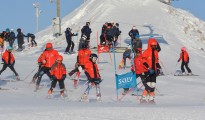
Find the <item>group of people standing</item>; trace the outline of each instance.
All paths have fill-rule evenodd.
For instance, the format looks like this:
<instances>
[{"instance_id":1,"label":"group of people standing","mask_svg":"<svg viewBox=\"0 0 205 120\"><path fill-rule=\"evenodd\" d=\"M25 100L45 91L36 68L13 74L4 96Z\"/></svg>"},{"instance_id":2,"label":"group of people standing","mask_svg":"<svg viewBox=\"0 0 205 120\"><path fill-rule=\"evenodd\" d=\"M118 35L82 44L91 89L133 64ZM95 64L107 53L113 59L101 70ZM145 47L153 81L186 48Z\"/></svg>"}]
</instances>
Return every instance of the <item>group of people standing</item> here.
<instances>
[{"instance_id":1,"label":"group of people standing","mask_svg":"<svg viewBox=\"0 0 205 120\"><path fill-rule=\"evenodd\" d=\"M24 35L20 27L19 29L18 27L17 31L16 29L17 35L15 34L14 29L11 29L7 28L5 32L4 30L1 34L0 32L0 47L2 51L2 52L9 46L13 48L14 46L15 39L17 39L18 49L15 51L22 51L23 49L23 44L25 43L24 41L24 37L28 37L27 38L29 44L29 39L31 39L31 47L37 46L37 44L35 40L35 35L31 33L29 33L26 35Z\"/></svg>"}]
</instances>

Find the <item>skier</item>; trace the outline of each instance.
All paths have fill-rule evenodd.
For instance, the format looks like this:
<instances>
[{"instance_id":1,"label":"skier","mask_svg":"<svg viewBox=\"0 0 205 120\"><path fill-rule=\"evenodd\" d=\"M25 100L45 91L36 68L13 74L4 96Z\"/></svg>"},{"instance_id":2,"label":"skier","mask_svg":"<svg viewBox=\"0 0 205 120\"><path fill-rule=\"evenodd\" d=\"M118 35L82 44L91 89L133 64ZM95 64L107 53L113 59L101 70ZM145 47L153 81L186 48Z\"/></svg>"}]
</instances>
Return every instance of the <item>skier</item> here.
<instances>
[{"instance_id":1,"label":"skier","mask_svg":"<svg viewBox=\"0 0 205 120\"><path fill-rule=\"evenodd\" d=\"M98 65L96 63L98 57L97 56L97 55L92 53L90 56L90 57L89 61L85 64L85 73L87 77L89 82L88 81L88 86L84 93L83 94L81 98L81 101L89 101L88 98L89 92L92 87L92 83L94 83L96 87L96 96L98 101L101 101L100 83L102 82L98 67Z\"/></svg>"},{"instance_id":2,"label":"skier","mask_svg":"<svg viewBox=\"0 0 205 120\"><path fill-rule=\"evenodd\" d=\"M29 42L29 38L31 38L31 47L35 46L33 45L37 46L37 44L35 40L35 35L31 33L29 33L27 34L28 44Z\"/></svg>"},{"instance_id":3,"label":"skier","mask_svg":"<svg viewBox=\"0 0 205 120\"><path fill-rule=\"evenodd\" d=\"M76 74L76 76L74 80L74 88L77 88L78 80L79 77L82 71L83 70L84 70L85 63L86 64L89 60L89 56L90 58L91 51L88 49L86 44L82 44L82 49L78 52L77 61L75 65L75 69L73 70L69 73L67 74L71 77L75 72Z\"/></svg>"},{"instance_id":4,"label":"skier","mask_svg":"<svg viewBox=\"0 0 205 120\"><path fill-rule=\"evenodd\" d=\"M57 61L52 65L50 73L51 73L52 84L51 85L50 90L49 88L48 94L51 95L53 91L53 88L55 88L57 81L59 84L60 90L60 94L62 98L66 97L64 95L65 86L64 81L66 77L66 68L64 64L62 63L63 59L63 58L60 54L57 58Z\"/></svg>"},{"instance_id":5,"label":"skier","mask_svg":"<svg viewBox=\"0 0 205 120\"><path fill-rule=\"evenodd\" d=\"M189 60L189 55L187 51L186 52L186 47L182 47L181 49L180 58L178 60L179 63L182 59L181 66L182 75L186 75L184 67L185 66L188 72L188 75L193 75L191 70L188 66Z\"/></svg>"},{"instance_id":6,"label":"skier","mask_svg":"<svg viewBox=\"0 0 205 120\"><path fill-rule=\"evenodd\" d=\"M125 69L126 67L126 59L128 58L130 61L131 57L131 46L129 45L126 49L123 54L123 58L121 62L120 61L119 69L123 69L121 68Z\"/></svg>"},{"instance_id":7,"label":"skier","mask_svg":"<svg viewBox=\"0 0 205 120\"><path fill-rule=\"evenodd\" d=\"M147 86L145 86L145 90L143 92L142 97L140 101L143 102L149 101L147 102L152 103L154 103L154 99L155 93L154 94L156 83L156 76L160 73L158 73L157 69L161 69L161 67L158 61L159 61L157 48L157 43L156 41L152 41L152 42L148 44L148 47L144 52L142 56L143 58L143 63L146 67L146 69L147 69L149 73L149 77L146 81ZM149 94L149 99L148 97Z\"/></svg>"},{"instance_id":8,"label":"skier","mask_svg":"<svg viewBox=\"0 0 205 120\"><path fill-rule=\"evenodd\" d=\"M88 36L84 35L80 38L79 46L78 47L78 51L82 49L82 44L86 44L87 37Z\"/></svg>"},{"instance_id":9,"label":"skier","mask_svg":"<svg viewBox=\"0 0 205 120\"><path fill-rule=\"evenodd\" d=\"M16 80L20 80L18 73L16 72L14 68L15 60L13 53L12 55L12 50L13 50L11 46L8 46L7 49L3 54L2 59L3 63L3 67L0 72L0 76L1 74L4 70L6 70L7 67L9 67L14 73L16 77Z\"/></svg>"},{"instance_id":10,"label":"skier","mask_svg":"<svg viewBox=\"0 0 205 120\"><path fill-rule=\"evenodd\" d=\"M133 26L131 30L130 30L128 34L131 38L131 42L132 41L135 39L136 35L140 35L139 34L138 28L137 30L135 26Z\"/></svg>"},{"instance_id":11,"label":"skier","mask_svg":"<svg viewBox=\"0 0 205 120\"><path fill-rule=\"evenodd\" d=\"M100 44L102 45L106 45L106 32L108 25L107 21L102 27L102 29L100 37Z\"/></svg>"},{"instance_id":12,"label":"skier","mask_svg":"<svg viewBox=\"0 0 205 120\"><path fill-rule=\"evenodd\" d=\"M4 41L1 33L0 36L0 48L1 56L4 48Z\"/></svg>"},{"instance_id":13,"label":"skier","mask_svg":"<svg viewBox=\"0 0 205 120\"><path fill-rule=\"evenodd\" d=\"M18 28L17 31L18 33L16 37L17 38L18 48L16 51L22 51L23 50L24 38L25 37L26 37L22 32L20 28Z\"/></svg>"},{"instance_id":14,"label":"skier","mask_svg":"<svg viewBox=\"0 0 205 120\"><path fill-rule=\"evenodd\" d=\"M13 44L15 40L15 34L13 28L12 30L11 28L10 33L8 41L9 41L9 46L13 47Z\"/></svg>"},{"instance_id":15,"label":"skier","mask_svg":"<svg viewBox=\"0 0 205 120\"><path fill-rule=\"evenodd\" d=\"M145 87L146 85L146 81L147 77L149 74L148 75L148 70L146 68L143 63L142 54L142 50L141 48L137 48L135 51L136 55L134 59L134 66L131 67L132 72L135 72L136 74L136 78L140 77L142 82ZM122 94L124 95L128 92L129 88L124 88L124 92Z\"/></svg>"},{"instance_id":16,"label":"skier","mask_svg":"<svg viewBox=\"0 0 205 120\"><path fill-rule=\"evenodd\" d=\"M138 33L134 39L133 38L132 47L134 52L135 52L137 48L138 48L142 49L142 40L141 42L140 37Z\"/></svg>"},{"instance_id":17,"label":"skier","mask_svg":"<svg viewBox=\"0 0 205 120\"><path fill-rule=\"evenodd\" d=\"M68 29L67 27L65 33L67 44L67 48L66 46L65 54L72 53L73 53L73 50L75 45L73 41L72 40L72 36L77 36L78 34L77 33L75 34L71 32L72 29L68 27ZM70 48L71 46L71 50Z\"/></svg>"},{"instance_id":18,"label":"skier","mask_svg":"<svg viewBox=\"0 0 205 120\"><path fill-rule=\"evenodd\" d=\"M114 22L110 22L112 23L108 23L108 26L106 32L106 40L108 41L108 45L111 47L112 47L112 43L114 40L115 33L115 29L113 28Z\"/></svg>"},{"instance_id":19,"label":"skier","mask_svg":"<svg viewBox=\"0 0 205 120\"><path fill-rule=\"evenodd\" d=\"M47 43L46 45L46 49L43 53L41 60L41 62L44 67L40 70L37 80L36 84L36 88L35 92L36 91L40 88L39 87L41 80L42 76L46 73L51 80L51 78L50 71L52 66L55 62L58 56L59 56L58 51L54 50L52 44L53 43Z\"/></svg>"},{"instance_id":20,"label":"skier","mask_svg":"<svg viewBox=\"0 0 205 120\"><path fill-rule=\"evenodd\" d=\"M44 64L43 66L42 61L43 53L41 53L41 55L39 57L37 61L38 61L38 63L39 67L38 70L34 75L31 83L35 83L35 81L39 75L41 70L42 70L43 67L44 69ZM44 51L45 51L45 50L44 49Z\"/></svg>"},{"instance_id":21,"label":"skier","mask_svg":"<svg viewBox=\"0 0 205 120\"><path fill-rule=\"evenodd\" d=\"M81 29L81 37L84 35L86 35L87 38L86 43L89 49L90 35L92 32L91 28L88 26L90 26L90 22L86 22L86 25L82 27L84 28Z\"/></svg>"},{"instance_id":22,"label":"skier","mask_svg":"<svg viewBox=\"0 0 205 120\"><path fill-rule=\"evenodd\" d=\"M116 43L120 34L121 34L121 31L119 29L119 23L117 23L113 26L114 32L115 30L114 40L114 44L116 47Z\"/></svg>"}]
</instances>

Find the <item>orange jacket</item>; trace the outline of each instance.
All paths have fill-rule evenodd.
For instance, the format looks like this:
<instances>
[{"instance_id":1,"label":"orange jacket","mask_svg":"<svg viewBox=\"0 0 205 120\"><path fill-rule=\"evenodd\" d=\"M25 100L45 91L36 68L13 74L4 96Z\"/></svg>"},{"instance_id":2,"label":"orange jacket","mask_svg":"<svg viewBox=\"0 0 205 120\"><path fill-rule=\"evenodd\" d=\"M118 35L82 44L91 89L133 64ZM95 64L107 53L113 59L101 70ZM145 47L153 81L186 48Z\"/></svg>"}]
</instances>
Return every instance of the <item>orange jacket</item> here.
<instances>
[{"instance_id":1,"label":"orange jacket","mask_svg":"<svg viewBox=\"0 0 205 120\"><path fill-rule=\"evenodd\" d=\"M89 63L90 54L91 56L91 51L88 49L81 49L78 53L78 63L81 65L85 65L88 61Z\"/></svg>"},{"instance_id":2,"label":"orange jacket","mask_svg":"<svg viewBox=\"0 0 205 120\"><path fill-rule=\"evenodd\" d=\"M3 54L2 58L5 63L6 64L7 64L11 65L15 60L14 56L11 51L10 53L7 49ZM10 61L9 63L9 59L10 57Z\"/></svg>"},{"instance_id":3,"label":"orange jacket","mask_svg":"<svg viewBox=\"0 0 205 120\"><path fill-rule=\"evenodd\" d=\"M139 55L134 58L134 60L135 70L136 74L142 74L143 72L147 72L148 70L147 69L143 63L142 54Z\"/></svg>"},{"instance_id":4,"label":"orange jacket","mask_svg":"<svg viewBox=\"0 0 205 120\"><path fill-rule=\"evenodd\" d=\"M146 50L145 50L142 56L143 62L144 64L145 62L148 66L148 70L149 68L152 69L156 70L157 68L156 64L159 62L158 54L157 50L154 50L155 63L153 63L154 61L152 59L152 49L151 48ZM152 64L154 64L154 68L152 68Z\"/></svg>"},{"instance_id":5,"label":"orange jacket","mask_svg":"<svg viewBox=\"0 0 205 120\"><path fill-rule=\"evenodd\" d=\"M180 54L180 58L178 59L183 61L181 62L188 62L189 60L189 56L187 51L182 52Z\"/></svg>"},{"instance_id":6,"label":"orange jacket","mask_svg":"<svg viewBox=\"0 0 205 120\"><path fill-rule=\"evenodd\" d=\"M54 64L56 60L58 55L59 55L57 51L53 49L51 50L47 50L43 52L42 59L41 60L44 65L45 63L45 67L51 68L53 64Z\"/></svg>"},{"instance_id":7,"label":"orange jacket","mask_svg":"<svg viewBox=\"0 0 205 120\"><path fill-rule=\"evenodd\" d=\"M100 79L99 69L98 68L97 64L90 61L86 63L85 66L85 70L84 68L85 72L87 72L88 73L91 79L94 79L92 78L96 79ZM97 71L94 71L95 70ZM95 74L96 74L96 75L95 76Z\"/></svg>"},{"instance_id":8,"label":"orange jacket","mask_svg":"<svg viewBox=\"0 0 205 120\"><path fill-rule=\"evenodd\" d=\"M62 80L63 75L66 75L66 69L64 64L62 63L58 63L56 62L52 67L50 71L51 75L54 75L57 79L58 80Z\"/></svg>"}]
</instances>

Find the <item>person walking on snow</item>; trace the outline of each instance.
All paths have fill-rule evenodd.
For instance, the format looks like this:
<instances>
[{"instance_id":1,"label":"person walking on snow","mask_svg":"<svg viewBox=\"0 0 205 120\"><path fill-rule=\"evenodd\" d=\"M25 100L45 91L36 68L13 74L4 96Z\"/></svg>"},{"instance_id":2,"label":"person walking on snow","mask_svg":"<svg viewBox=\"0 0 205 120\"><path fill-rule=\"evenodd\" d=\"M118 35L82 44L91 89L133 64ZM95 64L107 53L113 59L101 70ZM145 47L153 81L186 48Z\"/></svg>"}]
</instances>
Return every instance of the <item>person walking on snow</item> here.
<instances>
[{"instance_id":1,"label":"person walking on snow","mask_svg":"<svg viewBox=\"0 0 205 120\"><path fill-rule=\"evenodd\" d=\"M101 84L102 80L99 72L98 65L96 63L98 56L96 54L92 53L90 56L90 58L88 62L86 63L84 67L85 67L85 73L87 77L89 82L88 81L88 86L84 93L83 94L81 98L82 101L88 101L88 98L89 92L92 87L92 83L94 83L96 87L96 94L97 100L101 101L100 82Z\"/></svg>"},{"instance_id":2,"label":"person walking on snow","mask_svg":"<svg viewBox=\"0 0 205 120\"><path fill-rule=\"evenodd\" d=\"M188 72L188 75L192 75L192 71L191 70L188 66L189 62L189 55L187 51L186 52L186 47L182 47L181 49L180 58L178 60L179 63L182 59L181 66L182 75L186 75L184 67L185 66Z\"/></svg>"},{"instance_id":3,"label":"person walking on snow","mask_svg":"<svg viewBox=\"0 0 205 120\"><path fill-rule=\"evenodd\" d=\"M77 33L75 34L71 32L72 29L68 27L68 29L67 27L65 33L67 44L67 48L66 46L65 54L72 53L73 53L73 50L75 45L73 41L72 40L72 36L77 36L78 34ZM71 50L70 48L71 46Z\"/></svg>"},{"instance_id":4,"label":"person walking on snow","mask_svg":"<svg viewBox=\"0 0 205 120\"><path fill-rule=\"evenodd\" d=\"M89 58L91 54L91 51L88 49L86 44L82 44L82 49L78 52L77 61L75 65L75 69L73 70L69 73L67 74L71 77L75 72L76 74L76 76L74 80L74 88L77 88L78 83L78 79L82 71L83 70L84 70L85 63L86 64L89 60Z\"/></svg>"},{"instance_id":5,"label":"person walking on snow","mask_svg":"<svg viewBox=\"0 0 205 120\"><path fill-rule=\"evenodd\" d=\"M44 67L40 70L37 80L36 85L36 89L35 91L39 89L39 86L43 75L46 73L51 80L51 78L50 71L52 66L55 62L58 56L59 56L58 51L54 50L52 44L53 43L47 43L46 45L46 49L43 53L40 63L42 63L42 64Z\"/></svg>"},{"instance_id":6,"label":"person walking on snow","mask_svg":"<svg viewBox=\"0 0 205 120\"><path fill-rule=\"evenodd\" d=\"M7 49L3 54L2 59L3 63L3 67L0 72L0 76L1 74L4 70L6 70L7 67L9 67L14 73L16 77L16 80L20 80L19 76L15 69L14 70L15 59L13 53L12 55L12 50L13 50L11 46L8 46Z\"/></svg>"},{"instance_id":7,"label":"person walking on snow","mask_svg":"<svg viewBox=\"0 0 205 120\"><path fill-rule=\"evenodd\" d=\"M62 63L63 59L63 58L60 54L57 58L57 60L53 65L51 68L51 72L50 70L51 75L52 83L50 88L48 92L49 95L51 95L53 91L53 88L55 88L57 81L59 84L60 90L60 94L62 98L66 97L64 95L65 86L64 81L66 77L66 68L64 64Z\"/></svg>"},{"instance_id":8,"label":"person walking on snow","mask_svg":"<svg viewBox=\"0 0 205 120\"><path fill-rule=\"evenodd\" d=\"M157 42L153 40L149 44L148 42L148 47L144 52L142 56L144 66L145 66L149 73L149 77L146 81L146 85L148 86L145 86L145 90L143 92L142 97L140 101L140 102L144 103L145 102L154 103L155 92L154 94L156 83L156 76L157 76L159 71L157 70L160 69L161 69L161 67L159 63L158 53L157 48Z\"/></svg>"}]
</instances>

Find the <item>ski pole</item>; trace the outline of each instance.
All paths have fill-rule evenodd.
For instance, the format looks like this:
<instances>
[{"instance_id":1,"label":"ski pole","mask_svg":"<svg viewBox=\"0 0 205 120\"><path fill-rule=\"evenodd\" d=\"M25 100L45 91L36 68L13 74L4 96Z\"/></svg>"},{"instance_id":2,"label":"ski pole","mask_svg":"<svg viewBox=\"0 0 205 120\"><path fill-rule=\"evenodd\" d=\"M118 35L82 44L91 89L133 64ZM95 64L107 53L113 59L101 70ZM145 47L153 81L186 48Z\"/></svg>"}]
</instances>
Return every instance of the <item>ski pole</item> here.
<instances>
[{"instance_id":1,"label":"ski pole","mask_svg":"<svg viewBox=\"0 0 205 120\"><path fill-rule=\"evenodd\" d=\"M38 68L38 66L34 68L23 80L24 81Z\"/></svg>"},{"instance_id":2,"label":"ski pole","mask_svg":"<svg viewBox=\"0 0 205 120\"><path fill-rule=\"evenodd\" d=\"M174 73L179 62L177 62L172 73L173 74Z\"/></svg>"}]
</instances>

